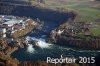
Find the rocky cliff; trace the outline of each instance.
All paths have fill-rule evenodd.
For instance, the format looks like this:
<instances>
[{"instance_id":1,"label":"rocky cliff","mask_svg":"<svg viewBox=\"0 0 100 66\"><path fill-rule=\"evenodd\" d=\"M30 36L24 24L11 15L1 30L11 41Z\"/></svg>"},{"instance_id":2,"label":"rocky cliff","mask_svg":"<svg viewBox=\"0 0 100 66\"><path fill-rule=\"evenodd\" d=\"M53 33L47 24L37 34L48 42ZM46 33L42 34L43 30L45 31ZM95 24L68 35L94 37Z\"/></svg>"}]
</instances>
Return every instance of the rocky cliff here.
<instances>
[{"instance_id":1,"label":"rocky cliff","mask_svg":"<svg viewBox=\"0 0 100 66\"><path fill-rule=\"evenodd\" d=\"M90 28L88 24L87 28L85 22L83 25L82 21L80 24L73 22L67 22L66 24L66 22L63 24L62 25L51 32L49 38L47 40L48 42L60 45L69 46L83 48L88 49L86 48L91 49L100 49L100 37L98 36L94 36L91 32L90 30L91 26Z\"/></svg>"}]
</instances>

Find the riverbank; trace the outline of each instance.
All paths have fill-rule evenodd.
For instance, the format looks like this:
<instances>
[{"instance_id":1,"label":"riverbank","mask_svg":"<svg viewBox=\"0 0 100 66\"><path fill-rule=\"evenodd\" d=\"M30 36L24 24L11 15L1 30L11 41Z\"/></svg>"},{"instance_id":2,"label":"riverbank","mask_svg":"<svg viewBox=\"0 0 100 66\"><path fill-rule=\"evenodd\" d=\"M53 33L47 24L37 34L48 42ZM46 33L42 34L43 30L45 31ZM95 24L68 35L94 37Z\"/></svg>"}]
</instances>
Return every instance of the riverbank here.
<instances>
[{"instance_id":1,"label":"riverbank","mask_svg":"<svg viewBox=\"0 0 100 66\"><path fill-rule=\"evenodd\" d=\"M17 50L19 50L17 49L23 45L24 44L21 44L20 37L22 40L21 36L22 37L33 30L34 29L38 27L36 26L40 25L35 21L30 18L25 17L21 17L15 16L17 17L10 15L0 15L0 20L1 18L0 23L0 66L2 65L3 66L10 66L8 65L13 66L17 66L19 63L20 62L16 59L12 58L11 54Z\"/></svg>"},{"instance_id":2,"label":"riverbank","mask_svg":"<svg viewBox=\"0 0 100 66\"><path fill-rule=\"evenodd\" d=\"M78 14L75 11L66 9L67 8L55 8L53 9L45 7L41 7L40 5L34 5L32 6L28 5L24 5L16 3L17 2L11 3L9 5L9 1L8 3L0 3L0 10L1 8L0 14L12 15L23 16L31 17L31 18L39 21L39 22L43 21L43 23L44 23L42 27L46 28L44 29L39 29L39 31L37 30L36 34L34 35L38 35L37 33L41 33L43 31L46 31L52 28L52 29L57 28L51 32L47 41L54 44L58 44L52 46L46 47L44 46L49 46L47 45L49 44L44 41L39 40L37 37L33 36L31 37L35 37L34 41L32 42L29 38L28 40L30 41L25 41L26 37L22 38L24 36L30 32L35 28L34 24L30 23L26 26L25 27L24 29L20 29L14 33L12 33L10 41L12 42L0 42L0 44L3 49L1 49L0 54L1 52L1 57L0 62L3 62L4 65L2 66L54 66L56 65L54 64L48 64L48 63L44 61L38 61L41 60L47 59L45 58L49 56L51 57L53 56L55 57L59 57L61 54L67 56L86 56L90 57L91 56L96 56L100 51L97 51L96 53L95 49L92 53L92 50L86 51L88 50L84 51L79 50L79 51L66 47L62 47L57 45L63 45L67 46L68 44L71 46L83 48L89 48L96 49L100 48L100 44L99 37L96 37L100 34L97 35L97 32L95 33L97 36L92 35L88 28L91 27L91 23L87 24L81 23L82 24L76 23L74 23L75 20ZM57 64L56 66L95 66L95 64L80 64L77 63L73 64ZM39 45L35 43L39 43L40 46L37 48L32 46L36 44L37 45ZM42 36L46 34L46 32L44 33L42 33L42 35L39 36L39 38L44 38L40 36ZM53 25L54 25L53 28L50 26ZM94 32L94 29L90 31ZM49 24L44 24L47 23L48 23L49 20ZM92 42L94 44L91 44L91 40ZM13 54L14 54L14 56L10 55ZM15 59L13 58L17 58L18 60ZM57 27L57 26L61 25L59 26L61 27ZM33 21L34 20L30 21L33 22ZM35 34L33 33L32 33L33 35ZM98 30L97 28L96 31ZM10 45L12 46L7 46ZM34 62L32 61L35 60ZM97 10L96 12L98 12ZM6 55L6 59L5 57ZM68 22L70 23L67 23ZM63 23L65 24L62 24ZM12 39L13 38L15 39ZM91 39L92 38L94 39ZM19 47L21 48L18 48Z\"/></svg>"},{"instance_id":3,"label":"riverbank","mask_svg":"<svg viewBox=\"0 0 100 66\"><path fill-rule=\"evenodd\" d=\"M22 29L17 31L13 33L12 33L10 37L15 38L20 38L24 36L33 30L37 28L38 25L35 21L33 24L33 21L29 21L32 22L24 27L26 28L22 28Z\"/></svg>"},{"instance_id":4,"label":"riverbank","mask_svg":"<svg viewBox=\"0 0 100 66\"><path fill-rule=\"evenodd\" d=\"M68 22L66 23L67 22L64 23L57 28L53 30L52 31L50 34L49 39L48 37L47 42L53 43L56 44L65 46L69 46L81 48L88 49L86 48L91 49L99 49L100 47L100 39L99 34L95 35L93 32L92 33L90 29L96 28L100 28L99 27L95 27L95 25L98 25L94 23L90 24L92 23L78 22L80 23L76 22Z\"/></svg>"}]
</instances>

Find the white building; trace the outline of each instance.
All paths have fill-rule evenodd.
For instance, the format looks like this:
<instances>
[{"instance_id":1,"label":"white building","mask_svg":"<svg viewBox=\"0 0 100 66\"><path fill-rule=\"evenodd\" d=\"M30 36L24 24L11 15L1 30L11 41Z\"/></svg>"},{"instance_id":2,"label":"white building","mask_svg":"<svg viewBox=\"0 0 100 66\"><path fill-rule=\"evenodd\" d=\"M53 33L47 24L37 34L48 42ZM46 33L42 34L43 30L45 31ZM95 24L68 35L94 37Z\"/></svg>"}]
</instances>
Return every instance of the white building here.
<instances>
[{"instance_id":1,"label":"white building","mask_svg":"<svg viewBox=\"0 0 100 66\"><path fill-rule=\"evenodd\" d=\"M18 19L20 20L17 19L13 19L11 20L10 20L4 23L5 24L6 24L10 27L14 25L14 24L18 24L23 22L23 20Z\"/></svg>"},{"instance_id":2,"label":"white building","mask_svg":"<svg viewBox=\"0 0 100 66\"><path fill-rule=\"evenodd\" d=\"M5 38L6 36L6 34L2 34L4 35L1 37Z\"/></svg>"},{"instance_id":3,"label":"white building","mask_svg":"<svg viewBox=\"0 0 100 66\"><path fill-rule=\"evenodd\" d=\"M6 28L0 28L0 33L2 33L0 36L0 37L5 38L6 36Z\"/></svg>"},{"instance_id":4,"label":"white building","mask_svg":"<svg viewBox=\"0 0 100 66\"><path fill-rule=\"evenodd\" d=\"M0 32L5 33L6 33L6 28L0 28Z\"/></svg>"}]
</instances>

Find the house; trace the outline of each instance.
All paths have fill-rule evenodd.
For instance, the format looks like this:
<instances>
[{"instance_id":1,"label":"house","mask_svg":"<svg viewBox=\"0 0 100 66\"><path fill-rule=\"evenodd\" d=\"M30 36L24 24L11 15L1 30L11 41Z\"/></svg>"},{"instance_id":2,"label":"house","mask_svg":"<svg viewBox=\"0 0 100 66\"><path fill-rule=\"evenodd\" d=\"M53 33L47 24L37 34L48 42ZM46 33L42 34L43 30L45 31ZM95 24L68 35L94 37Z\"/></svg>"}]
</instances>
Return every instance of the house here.
<instances>
[{"instance_id":1,"label":"house","mask_svg":"<svg viewBox=\"0 0 100 66\"><path fill-rule=\"evenodd\" d=\"M14 25L14 24L18 24L22 22L22 20L15 19L11 19L13 20L10 20L4 23L5 24L6 24L10 27Z\"/></svg>"},{"instance_id":2,"label":"house","mask_svg":"<svg viewBox=\"0 0 100 66\"><path fill-rule=\"evenodd\" d=\"M2 37L6 37L7 34L7 37L11 37L9 36L20 30L22 30L26 28L28 26L32 26L38 24L34 22L36 21L31 20L33 19L27 18L23 18L11 16L9 16L3 15L5 16L1 15L0 16L0 36Z\"/></svg>"}]
</instances>

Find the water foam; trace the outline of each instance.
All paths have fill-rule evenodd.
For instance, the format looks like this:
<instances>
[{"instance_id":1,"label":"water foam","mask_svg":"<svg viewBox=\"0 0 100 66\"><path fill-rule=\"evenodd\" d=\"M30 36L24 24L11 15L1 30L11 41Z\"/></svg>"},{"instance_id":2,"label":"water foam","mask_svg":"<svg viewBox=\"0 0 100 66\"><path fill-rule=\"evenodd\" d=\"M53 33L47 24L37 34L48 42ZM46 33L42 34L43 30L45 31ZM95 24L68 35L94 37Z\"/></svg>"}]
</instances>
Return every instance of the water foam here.
<instances>
[{"instance_id":1,"label":"water foam","mask_svg":"<svg viewBox=\"0 0 100 66\"><path fill-rule=\"evenodd\" d=\"M38 39L33 37L32 40L35 40L39 42L37 42L39 47L44 48L49 48L51 44L46 43L45 39L40 38Z\"/></svg>"},{"instance_id":2,"label":"water foam","mask_svg":"<svg viewBox=\"0 0 100 66\"><path fill-rule=\"evenodd\" d=\"M35 51L32 44L28 44L28 46L27 50L29 53L33 53Z\"/></svg>"}]
</instances>

